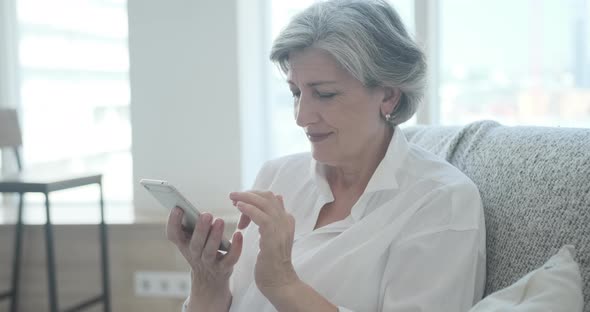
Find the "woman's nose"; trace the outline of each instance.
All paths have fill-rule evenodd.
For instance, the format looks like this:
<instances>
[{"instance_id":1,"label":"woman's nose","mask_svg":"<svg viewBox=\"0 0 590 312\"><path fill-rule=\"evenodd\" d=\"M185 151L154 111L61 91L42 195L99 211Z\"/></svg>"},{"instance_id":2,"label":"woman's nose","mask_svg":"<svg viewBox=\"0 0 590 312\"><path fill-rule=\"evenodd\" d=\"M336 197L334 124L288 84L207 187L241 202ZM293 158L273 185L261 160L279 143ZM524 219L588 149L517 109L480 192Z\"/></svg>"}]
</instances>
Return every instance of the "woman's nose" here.
<instances>
[{"instance_id":1,"label":"woman's nose","mask_svg":"<svg viewBox=\"0 0 590 312\"><path fill-rule=\"evenodd\" d=\"M317 122L319 118L318 112L315 110L315 106L312 99L309 98L302 93L299 98L295 100L294 110L295 118L297 125L301 127L305 127L310 124Z\"/></svg>"}]
</instances>

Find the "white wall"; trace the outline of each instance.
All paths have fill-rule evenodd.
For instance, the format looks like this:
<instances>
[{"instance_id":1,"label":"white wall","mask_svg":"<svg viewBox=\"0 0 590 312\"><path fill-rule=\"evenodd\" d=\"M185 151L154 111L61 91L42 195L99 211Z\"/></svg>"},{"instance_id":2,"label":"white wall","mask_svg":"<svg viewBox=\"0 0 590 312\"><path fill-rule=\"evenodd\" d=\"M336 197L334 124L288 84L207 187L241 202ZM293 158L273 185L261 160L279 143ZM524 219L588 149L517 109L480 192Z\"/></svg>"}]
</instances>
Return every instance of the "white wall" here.
<instances>
[{"instance_id":1,"label":"white wall","mask_svg":"<svg viewBox=\"0 0 590 312\"><path fill-rule=\"evenodd\" d=\"M0 0L0 108L5 107L14 107L18 109L19 106L18 102L19 78L17 71L17 40L15 28L16 22L16 8L14 0ZM5 149L0 152L0 174L5 173L16 171L16 161L13 152Z\"/></svg>"},{"instance_id":2,"label":"white wall","mask_svg":"<svg viewBox=\"0 0 590 312\"><path fill-rule=\"evenodd\" d=\"M145 190L141 189L137 182L140 178L155 178L168 180L174 184L191 200L207 211L215 210L218 215L237 214L227 197L228 192L239 189L241 185L239 104L237 50L236 0L213 1L197 0L128 0L132 142L135 210L139 218L160 218L165 214Z\"/></svg>"},{"instance_id":3,"label":"white wall","mask_svg":"<svg viewBox=\"0 0 590 312\"><path fill-rule=\"evenodd\" d=\"M7 72L5 69L8 64L7 56L8 48L8 43L5 39L9 33L8 29L9 24L7 20L8 15L8 1L1 1L0 4L0 70L0 108L5 107L8 100Z\"/></svg>"},{"instance_id":4,"label":"white wall","mask_svg":"<svg viewBox=\"0 0 590 312\"><path fill-rule=\"evenodd\" d=\"M267 70L270 63L268 56L270 49L270 30L269 20L270 2L265 0L237 0L238 41L239 97L241 111L240 118L241 122L242 158L242 185L248 188L252 185L260 168L270 155L270 136L265 126L270 123L267 108L269 98L267 97L268 79Z\"/></svg>"},{"instance_id":5,"label":"white wall","mask_svg":"<svg viewBox=\"0 0 590 312\"><path fill-rule=\"evenodd\" d=\"M19 107L16 102L18 99L18 86L17 63L18 59L16 54L17 42L15 26L16 24L16 9L14 0L2 0L0 3L0 107Z\"/></svg>"}]
</instances>

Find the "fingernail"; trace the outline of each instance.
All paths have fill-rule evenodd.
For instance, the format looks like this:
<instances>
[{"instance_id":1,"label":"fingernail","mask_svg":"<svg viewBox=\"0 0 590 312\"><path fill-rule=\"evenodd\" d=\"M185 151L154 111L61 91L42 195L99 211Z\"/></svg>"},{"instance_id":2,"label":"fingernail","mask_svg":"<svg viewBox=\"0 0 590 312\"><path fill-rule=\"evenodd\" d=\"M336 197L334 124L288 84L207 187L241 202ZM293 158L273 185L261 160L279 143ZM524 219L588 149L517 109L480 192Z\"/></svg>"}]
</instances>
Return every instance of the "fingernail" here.
<instances>
[{"instance_id":1,"label":"fingernail","mask_svg":"<svg viewBox=\"0 0 590 312\"><path fill-rule=\"evenodd\" d=\"M209 224L211 221L211 215L204 213L206 214L202 214L202 218L203 222Z\"/></svg>"}]
</instances>

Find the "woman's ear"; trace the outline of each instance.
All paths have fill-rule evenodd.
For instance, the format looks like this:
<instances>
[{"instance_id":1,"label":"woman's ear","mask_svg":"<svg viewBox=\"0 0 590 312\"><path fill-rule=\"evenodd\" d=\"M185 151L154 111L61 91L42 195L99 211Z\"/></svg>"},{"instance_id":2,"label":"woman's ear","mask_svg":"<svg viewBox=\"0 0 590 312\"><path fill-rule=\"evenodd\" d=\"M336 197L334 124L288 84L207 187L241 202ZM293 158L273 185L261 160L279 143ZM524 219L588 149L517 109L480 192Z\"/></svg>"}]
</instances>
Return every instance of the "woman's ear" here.
<instances>
[{"instance_id":1,"label":"woman's ear","mask_svg":"<svg viewBox=\"0 0 590 312\"><path fill-rule=\"evenodd\" d=\"M383 99L381 105L381 111L383 116L388 114L392 114L397 107L401 98L401 91L399 88L387 87L383 87L384 93Z\"/></svg>"}]
</instances>

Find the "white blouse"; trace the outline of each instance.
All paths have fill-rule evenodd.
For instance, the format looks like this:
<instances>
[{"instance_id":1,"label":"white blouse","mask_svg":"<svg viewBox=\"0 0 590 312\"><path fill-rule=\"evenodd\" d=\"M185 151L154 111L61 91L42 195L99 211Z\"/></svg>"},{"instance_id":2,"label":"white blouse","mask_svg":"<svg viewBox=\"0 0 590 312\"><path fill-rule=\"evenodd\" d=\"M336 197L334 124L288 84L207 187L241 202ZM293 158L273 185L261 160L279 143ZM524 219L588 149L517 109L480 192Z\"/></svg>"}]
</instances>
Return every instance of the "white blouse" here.
<instances>
[{"instance_id":1,"label":"white blouse","mask_svg":"<svg viewBox=\"0 0 590 312\"><path fill-rule=\"evenodd\" d=\"M370 180L364 192L345 219L314 230L320 209L334 199L325 177L323 167L307 153L288 156L266 163L258 175L253 189L268 190L283 196L286 209L295 217L296 222L292 261L298 277L338 307L340 311L435 311L455 312L466 311L482 297L485 279L485 235L484 216L479 192L473 182L452 165L419 147L408 143L400 129L396 128L386 154ZM259 248L259 233L256 225L252 222L244 232L243 252L230 279L230 286L233 296L230 311L276 311L273 305L260 293L254 281L254 268Z\"/></svg>"}]
</instances>

